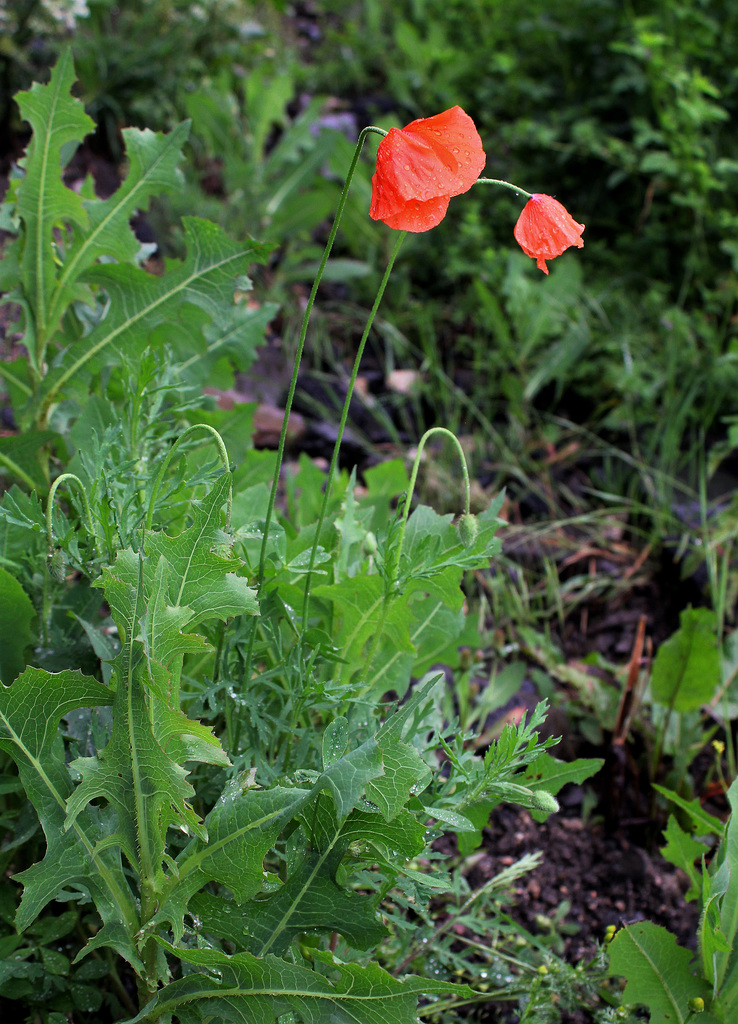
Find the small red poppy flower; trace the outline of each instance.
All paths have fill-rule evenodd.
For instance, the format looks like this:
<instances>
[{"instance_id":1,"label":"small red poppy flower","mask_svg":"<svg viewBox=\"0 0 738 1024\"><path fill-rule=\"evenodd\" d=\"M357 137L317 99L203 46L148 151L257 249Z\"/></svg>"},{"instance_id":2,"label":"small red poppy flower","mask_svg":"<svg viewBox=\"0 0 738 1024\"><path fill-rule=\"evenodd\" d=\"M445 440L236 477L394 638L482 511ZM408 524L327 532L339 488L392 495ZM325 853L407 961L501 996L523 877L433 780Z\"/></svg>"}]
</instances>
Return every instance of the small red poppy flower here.
<instances>
[{"instance_id":1,"label":"small red poppy flower","mask_svg":"<svg viewBox=\"0 0 738 1024\"><path fill-rule=\"evenodd\" d=\"M481 140L473 121L458 105L430 118L417 119L402 129L392 128L379 145L376 171L372 180L372 197L370 216L397 230L424 232L436 226L444 217L451 197L467 192L477 179L486 162Z\"/></svg>"},{"instance_id":2,"label":"small red poppy flower","mask_svg":"<svg viewBox=\"0 0 738 1024\"><path fill-rule=\"evenodd\" d=\"M545 260L554 258L560 255L571 246L582 248L584 244L581 235L586 226L575 222L563 205L552 197L544 194L533 194L522 211L514 229L514 236L525 253L537 261L537 267L547 274L549 273Z\"/></svg>"}]
</instances>

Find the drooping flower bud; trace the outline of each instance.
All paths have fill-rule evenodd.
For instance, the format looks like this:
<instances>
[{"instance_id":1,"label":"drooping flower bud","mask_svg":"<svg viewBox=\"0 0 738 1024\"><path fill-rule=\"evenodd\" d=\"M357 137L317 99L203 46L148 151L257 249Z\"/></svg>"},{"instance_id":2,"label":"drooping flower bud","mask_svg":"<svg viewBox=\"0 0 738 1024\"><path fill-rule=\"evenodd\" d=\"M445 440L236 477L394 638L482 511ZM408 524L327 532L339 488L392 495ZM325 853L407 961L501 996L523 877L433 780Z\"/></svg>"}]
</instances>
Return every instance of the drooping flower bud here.
<instances>
[{"instance_id":1,"label":"drooping flower bud","mask_svg":"<svg viewBox=\"0 0 738 1024\"><path fill-rule=\"evenodd\" d=\"M461 541L465 548L469 548L473 546L478 534L478 523L475 515L468 513L464 513L461 517L458 524L458 528Z\"/></svg>"},{"instance_id":2,"label":"drooping flower bud","mask_svg":"<svg viewBox=\"0 0 738 1024\"><path fill-rule=\"evenodd\" d=\"M67 562L65 552L60 548L56 548L51 555L49 559L49 570L51 574L58 582L63 583L66 577Z\"/></svg>"},{"instance_id":3,"label":"drooping flower bud","mask_svg":"<svg viewBox=\"0 0 738 1024\"><path fill-rule=\"evenodd\" d=\"M533 804L536 809L546 813L555 813L559 811L559 804L555 797L547 791L542 789L534 791L532 799Z\"/></svg>"}]
</instances>

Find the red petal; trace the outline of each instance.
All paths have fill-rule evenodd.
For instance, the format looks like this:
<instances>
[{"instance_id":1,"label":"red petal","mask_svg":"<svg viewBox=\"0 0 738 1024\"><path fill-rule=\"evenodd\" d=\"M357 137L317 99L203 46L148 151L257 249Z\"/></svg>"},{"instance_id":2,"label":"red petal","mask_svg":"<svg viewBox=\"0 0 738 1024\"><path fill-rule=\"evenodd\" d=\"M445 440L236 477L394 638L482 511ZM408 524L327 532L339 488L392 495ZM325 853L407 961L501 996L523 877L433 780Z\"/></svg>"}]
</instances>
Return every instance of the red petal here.
<instances>
[{"instance_id":1,"label":"red petal","mask_svg":"<svg viewBox=\"0 0 738 1024\"><path fill-rule=\"evenodd\" d=\"M412 200L406 203L392 215L380 218L392 229L418 233L427 231L438 225L446 214L450 199L449 195L432 199L422 202L418 200Z\"/></svg>"},{"instance_id":2,"label":"red petal","mask_svg":"<svg viewBox=\"0 0 738 1024\"><path fill-rule=\"evenodd\" d=\"M455 106L435 116L410 122L403 130L403 134L413 136L427 147L435 159L435 184L438 190L435 194L459 195L469 190L477 179L485 165L486 158L479 135L472 119L459 106Z\"/></svg>"},{"instance_id":3,"label":"red petal","mask_svg":"<svg viewBox=\"0 0 738 1024\"><path fill-rule=\"evenodd\" d=\"M412 202L422 204L460 194L468 190L476 180L486 161L480 138L471 118L458 106L437 115L412 122L403 130L391 129L379 146L377 157L377 169L373 179L373 191L370 215L389 224L391 219L398 217L424 223L423 218L417 208L414 214L407 211L407 204ZM405 230L428 230L435 223L423 227L409 228ZM434 208L436 217L439 208Z\"/></svg>"},{"instance_id":4,"label":"red petal","mask_svg":"<svg viewBox=\"0 0 738 1024\"><path fill-rule=\"evenodd\" d=\"M582 233L585 226L575 221L566 210L564 206L552 197L544 194L534 194L523 209L514 230L514 236L526 254L537 260L537 266L547 274L548 270L544 261L559 256L570 246L583 247Z\"/></svg>"}]
</instances>

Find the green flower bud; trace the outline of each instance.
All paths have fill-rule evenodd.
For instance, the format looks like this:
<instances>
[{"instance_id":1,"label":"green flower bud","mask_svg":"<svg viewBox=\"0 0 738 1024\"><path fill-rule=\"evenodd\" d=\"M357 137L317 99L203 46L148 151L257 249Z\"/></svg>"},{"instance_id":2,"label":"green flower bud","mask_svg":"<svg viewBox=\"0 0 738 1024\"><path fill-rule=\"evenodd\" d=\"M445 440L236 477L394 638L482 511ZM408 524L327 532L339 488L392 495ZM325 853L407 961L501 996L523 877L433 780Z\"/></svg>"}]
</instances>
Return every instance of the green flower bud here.
<instances>
[{"instance_id":1,"label":"green flower bud","mask_svg":"<svg viewBox=\"0 0 738 1024\"><path fill-rule=\"evenodd\" d=\"M58 582L63 583L66 577L66 570L67 566L65 554L61 548L56 548L50 557L49 562L49 569L51 574Z\"/></svg>"},{"instance_id":2,"label":"green flower bud","mask_svg":"<svg viewBox=\"0 0 738 1024\"><path fill-rule=\"evenodd\" d=\"M375 534L370 530L366 535L363 542L363 551L368 556L374 555L377 551L377 540Z\"/></svg>"},{"instance_id":3,"label":"green flower bud","mask_svg":"<svg viewBox=\"0 0 738 1024\"><path fill-rule=\"evenodd\" d=\"M536 790L533 794L532 801L534 808L546 813L555 813L559 811L559 806L558 802L554 796L545 790Z\"/></svg>"},{"instance_id":4,"label":"green flower bud","mask_svg":"<svg viewBox=\"0 0 738 1024\"><path fill-rule=\"evenodd\" d=\"M548 969L545 964L541 964L537 969L537 973L541 976L545 976L549 973Z\"/></svg>"},{"instance_id":5,"label":"green flower bud","mask_svg":"<svg viewBox=\"0 0 738 1024\"><path fill-rule=\"evenodd\" d=\"M704 1000L700 997L692 997L688 1002L688 1006L689 1010L693 1013L700 1013L704 1012L705 1008Z\"/></svg>"},{"instance_id":6,"label":"green flower bud","mask_svg":"<svg viewBox=\"0 0 738 1024\"><path fill-rule=\"evenodd\" d=\"M473 546L478 534L478 525L476 516L470 513L464 513L459 520L458 527L460 538L463 545L467 548Z\"/></svg>"}]
</instances>

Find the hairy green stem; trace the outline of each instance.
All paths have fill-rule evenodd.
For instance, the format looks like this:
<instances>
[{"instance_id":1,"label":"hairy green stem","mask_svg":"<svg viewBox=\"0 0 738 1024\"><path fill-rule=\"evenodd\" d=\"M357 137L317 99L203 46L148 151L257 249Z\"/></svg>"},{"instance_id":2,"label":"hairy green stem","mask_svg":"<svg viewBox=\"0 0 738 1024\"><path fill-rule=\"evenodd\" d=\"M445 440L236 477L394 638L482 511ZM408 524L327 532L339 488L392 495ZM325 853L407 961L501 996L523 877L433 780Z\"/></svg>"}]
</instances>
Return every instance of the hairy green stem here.
<instances>
[{"instance_id":1,"label":"hairy green stem","mask_svg":"<svg viewBox=\"0 0 738 1024\"><path fill-rule=\"evenodd\" d=\"M404 541L405 532L424 447L430 437L435 434L439 434L449 439L454 445L458 453L464 482L465 496L464 512L468 515L470 511L471 494L470 485L470 479L464 450L455 434L446 428L442 427L434 427L428 429L420 439L413 465L406 499L404 504L400 527L400 534L395 553L392 578L395 583Z\"/></svg>"},{"instance_id":2,"label":"hairy green stem","mask_svg":"<svg viewBox=\"0 0 738 1024\"><path fill-rule=\"evenodd\" d=\"M334 242L347 200L350 187L366 137L370 133L386 135L384 130L374 126L367 126L360 133L339 201L334 220L312 287L305 310L294 361L293 371L286 401L277 454L277 461L265 519L258 571L258 585L263 581L269 532L274 510L290 415L297 383L298 375L311 315L317 294Z\"/></svg>"},{"instance_id":3,"label":"hairy green stem","mask_svg":"<svg viewBox=\"0 0 738 1024\"><path fill-rule=\"evenodd\" d=\"M69 481L77 484L83 500L87 528L92 538L95 549L97 551L97 538L88 498L85 488L79 477L72 473L66 472L55 479L50 489L47 501L46 518L47 542L50 551L54 546L53 524L53 504L56 493L61 484Z\"/></svg>"},{"instance_id":4,"label":"hairy green stem","mask_svg":"<svg viewBox=\"0 0 738 1024\"><path fill-rule=\"evenodd\" d=\"M356 354L340 419L337 437L334 446L330 465L325 485L323 498L311 551L306 577L302 614L302 630L304 635L307 626L311 581L321 532L329 502L332 482L334 476L354 388L365 346L378 309L381 302L402 242L407 232L400 232L395 243L363 332Z\"/></svg>"},{"instance_id":5,"label":"hairy green stem","mask_svg":"<svg viewBox=\"0 0 738 1024\"><path fill-rule=\"evenodd\" d=\"M474 184L485 184L498 185L514 192L519 196L523 196L529 199L532 197L532 194L512 183L502 179L496 179L483 177L478 179Z\"/></svg>"},{"instance_id":6,"label":"hairy green stem","mask_svg":"<svg viewBox=\"0 0 738 1024\"><path fill-rule=\"evenodd\" d=\"M217 446L220 458L226 472L230 472L230 463L226 447L221 436L217 430L208 424L198 423L187 428L176 440L167 454L158 473L154 483L150 499L145 525L145 530L150 530L152 525L156 498L166 473L178 449L192 434L199 430L209 433ZM228 496L226 515L226 529L230 528L232 505L232 487Z\"/></svg>"},{"instance_id":7,"label":"hairy green stem","mask_svg":"<svg viewBox=\"0 0 738 1024\"><path fill-rule=\"evenodd\" d=\"M423 450L428 439L435 434L440 434L450 439L456 447L463 475L465 492L465 514L469 515L471 498L470 479L465 454L459 441L453 432L443 427L433 427L426 431L419 442L411 473L407 494L403 506L398 538L391 550L390 561L385 570L386 586L379 622L375 631L366 661L367 671L371 668L382 634L390 601L396 590L406 527L418 474ZM366 685L363 693L370 687Z\"/></svg>"},{"instance_id":8,"label":"hairy green stem","mask_svg":"<svg viewBox=\"0 0 738 1024\"><path fill-rule=\"evenodd\" d=\"M261 588L264 578L269 534L275 506L286 442L287 431L310 319L320 284L326 268L345 207L354 173L367 136L372 133L385 136L387 132L375 126L367 126L360 133L347 174L334 219L305 309L286 401L277 452L277 459L264 524L257 575L257 587ZM250 632L242 679L247 683L250 678L256 634L256 624L254 621ZM237 718L233 744L238 744L240 720Z\"/></svg>"}]
</instances>

